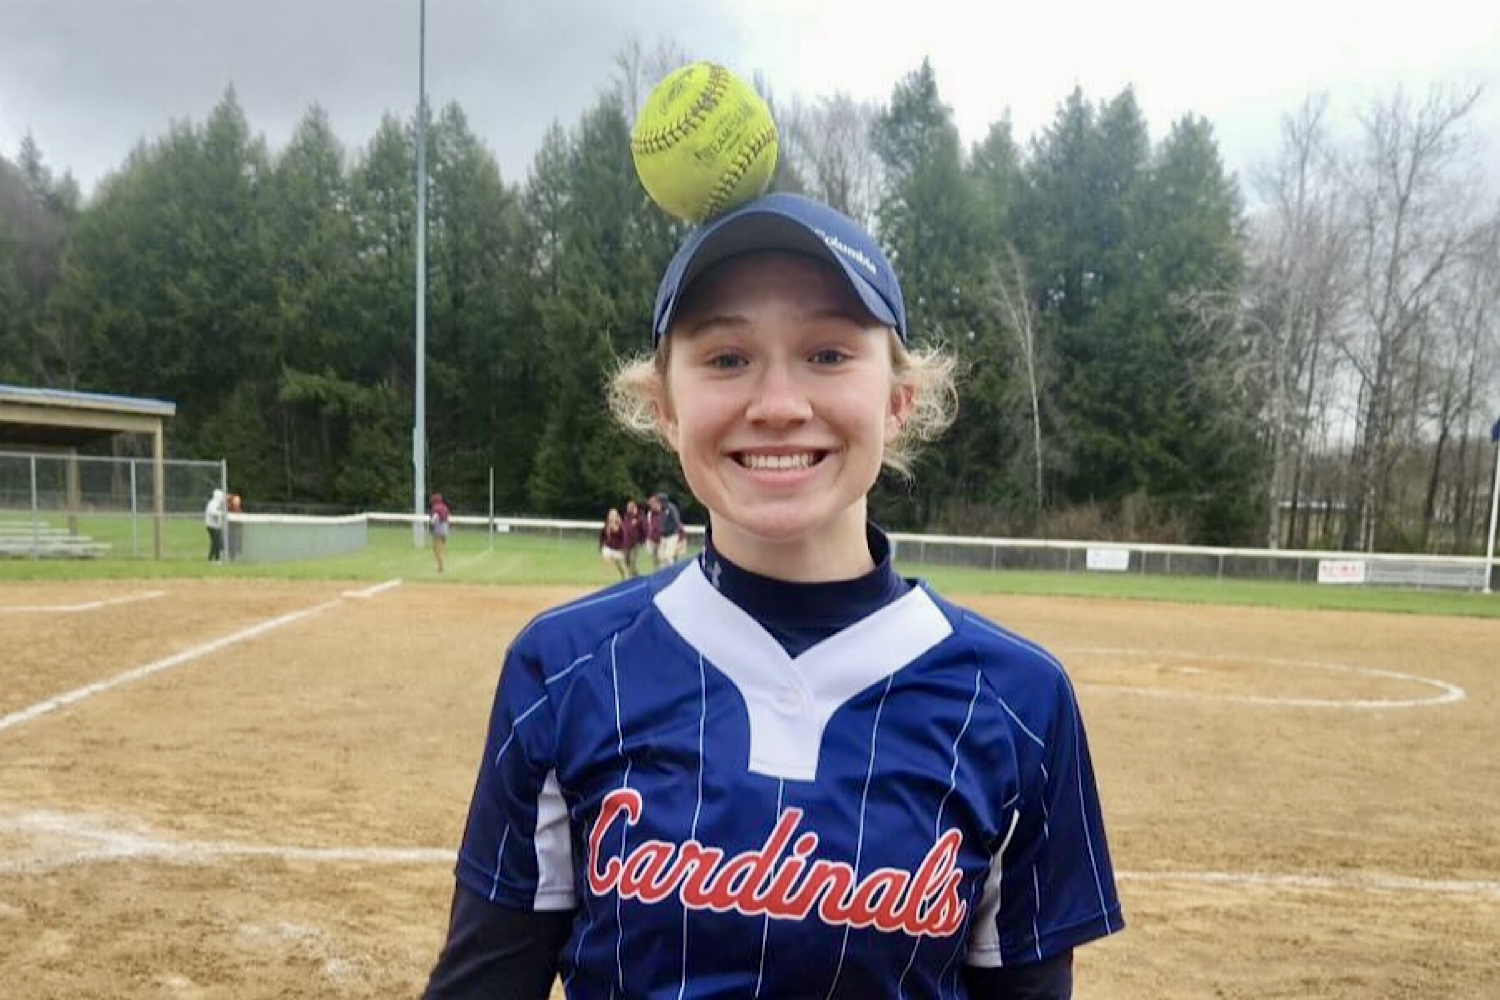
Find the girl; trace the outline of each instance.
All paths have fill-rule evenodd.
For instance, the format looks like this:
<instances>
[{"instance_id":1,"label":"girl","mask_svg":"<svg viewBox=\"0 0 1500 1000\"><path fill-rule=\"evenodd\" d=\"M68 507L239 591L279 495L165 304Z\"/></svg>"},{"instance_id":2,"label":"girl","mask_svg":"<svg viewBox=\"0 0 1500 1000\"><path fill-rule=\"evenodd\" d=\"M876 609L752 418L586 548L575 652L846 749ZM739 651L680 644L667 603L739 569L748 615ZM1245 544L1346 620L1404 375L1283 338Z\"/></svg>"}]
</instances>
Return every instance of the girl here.
<instances>
[{"instance_id":1,"label":"girl","mask_svg":"<svg viewBox=\"0 0 1500 1000\"><path fill-rule=\"evenodd\" d=\"M627 578L627 553L629 542L625 525L618 509L609 508L605 523L600 532L599 538L601 555L607 568L612 567L622 581Z\"/></svg>"},{"instance_id":2,"label":"girl","mask_svg":"<svg viewBox=\"0 0 1500 1000\"><path fill-rule=\"evenodd\" d=\"M626 540L626 567L629 578L639 576L639 555L646 542L646 521L635 499L628 499L623 517Z\"/></svg>"},{"instance_id":3,"label":"girl","mask_svg":"<svg viewBox=\"0 0 1500 1000\"><path fill-rule=\"evenodd\" d=\"M627 426L656 434L676 453L688 485L709 513L709 538L700 557L538 616L507 652L458 865L448 937L427 996L545 998L556 973L575 1000L633 997L1062 998L1071 995L1073 948L1123 927L1086 740L1069 679L1048 652L895 573L886 536L867 520L867 496L883 465L907 471L915 444L940 432L952 418L952 360L910 347L900 283L875 241L850 219L800 196L777 194L760 198L693 232L669 266L656 299L652 356L623 368L612 385L612 406Z\"/></svg>"},{"instance_id":4,"label":"girl","mask_svg":"<svg viewBox=\"0 0 1500 1000\"><path fill-rule=\"evenodd\" d=\"M434 493L431 498L429 520L433 551L438 574L443 572L447 541L450 531L451 511L441 494Z\"/></svg>"}]
</instances>

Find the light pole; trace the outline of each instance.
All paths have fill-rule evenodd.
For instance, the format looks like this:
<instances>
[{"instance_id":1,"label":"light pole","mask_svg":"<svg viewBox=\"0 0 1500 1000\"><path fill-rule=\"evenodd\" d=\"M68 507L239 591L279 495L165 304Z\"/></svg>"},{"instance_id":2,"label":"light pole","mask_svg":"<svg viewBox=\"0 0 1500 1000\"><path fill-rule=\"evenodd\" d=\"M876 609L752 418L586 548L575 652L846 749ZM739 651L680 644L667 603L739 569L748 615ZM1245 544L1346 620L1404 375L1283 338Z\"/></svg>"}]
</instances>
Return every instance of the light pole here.
<instances>
[{"instance_id":1,"label":"light pole","mask_svg":"<svg viewBox=\"0 0 1500 1000\"><path fill-rule=\"evenodd\" d=\"M419 85L416 136L415 366L413 448L413 499L414 505L413 540L415 549L425 545L426 456L425 415L425 315L426 293L426 206L427 195L426 158L425 22L426 0L420 0L419 29Z\"/></svg>"},{"instance_id":2,"label":"light pole","mask_svg":"<svg viewBox=\"0 0 1500 1000\"><path fill-rule=\"evenodd\" d=\"M1491 579L1494 574L1494 565L1497 523L1497 515L1500 515L1500 419L1497 419L1491 430L1491 438L1495 446L1495 469L1492 487L1485 573L1484 593L1488 594L1492 593Z\"/></svg>"}]
</instances>

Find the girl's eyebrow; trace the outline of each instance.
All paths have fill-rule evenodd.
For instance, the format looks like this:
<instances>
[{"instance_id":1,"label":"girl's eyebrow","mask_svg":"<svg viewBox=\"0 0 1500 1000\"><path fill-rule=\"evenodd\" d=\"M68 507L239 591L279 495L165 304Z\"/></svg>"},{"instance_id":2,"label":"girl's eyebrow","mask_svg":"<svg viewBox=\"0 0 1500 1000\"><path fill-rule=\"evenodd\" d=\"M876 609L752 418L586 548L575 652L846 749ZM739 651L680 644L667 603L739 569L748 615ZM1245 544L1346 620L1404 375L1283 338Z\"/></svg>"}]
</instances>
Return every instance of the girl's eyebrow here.
<instances>
[{"instance_id":1,"label":"girl's eyebrow","mask_svg":"<svg viewBox=\"0 0 1500 1000\"><path fill-rule=\"evenodd\" d=\"M862 327L871 325L873 318L866 313L842 306L834 305L813 308L804 313L804 318L808 320L816 320L833 319L850 321Z\"/></svg>"},{"instance_id":2,"label":"girl's eyebrow","mask_svg":"<svg viewBox=\"0 0 1500 1000\"><path fill-rule=\"evenodd\" d=\"M700 316L691 318L685 322L685 329L681 332L689 336L696 336L719 327L726 327L737 328L749 326L749 319L736 313L707 313Z\"/></svg>"}]
</instances>

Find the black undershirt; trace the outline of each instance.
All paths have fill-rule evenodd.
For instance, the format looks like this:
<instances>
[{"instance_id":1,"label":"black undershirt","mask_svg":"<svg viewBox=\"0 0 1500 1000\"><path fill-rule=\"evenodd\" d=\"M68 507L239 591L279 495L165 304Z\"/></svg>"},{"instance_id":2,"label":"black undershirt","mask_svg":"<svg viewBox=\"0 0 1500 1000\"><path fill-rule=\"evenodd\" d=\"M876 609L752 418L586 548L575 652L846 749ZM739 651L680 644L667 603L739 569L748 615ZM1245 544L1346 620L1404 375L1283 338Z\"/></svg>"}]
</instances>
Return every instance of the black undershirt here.
<instances>
[{"instance_id":1,"label":"black undershirt","mask_svg":"<svg viewBox=\"0 0 1500 1000\"><path fill-rule=\"evenodd\" d=\"M912 586L895 572L891 561L889 540L876 526L867 527L867 540L875 568L856 579L810 583L790 582L763 576L738 567L717 552L710 535L699 561L704 576L729 600L755 619L793 657L907 594Z\"/></svg>"}]
</instances>

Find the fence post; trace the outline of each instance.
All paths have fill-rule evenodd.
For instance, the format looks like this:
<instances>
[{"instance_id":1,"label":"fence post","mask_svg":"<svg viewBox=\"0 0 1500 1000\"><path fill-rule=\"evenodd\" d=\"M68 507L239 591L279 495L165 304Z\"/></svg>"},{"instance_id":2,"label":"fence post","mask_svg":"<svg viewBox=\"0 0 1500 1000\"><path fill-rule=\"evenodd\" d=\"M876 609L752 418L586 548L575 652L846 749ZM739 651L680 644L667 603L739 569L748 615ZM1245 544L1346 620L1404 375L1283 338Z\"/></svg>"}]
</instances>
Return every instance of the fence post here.
<instances>
[{"instance_id":1,"label":"fence post","mask_svg":"<svg viewBox=\"0 0 1500 1000\"><path fill-rule=\"evenodd\" d=\"M158 422L153 434L153 558L160 561L163 557L166 510L165 505L166 477L164 431L162 424Z\"/></svg>"},{"instance_id":2,"label":"fence post","mask_svg":"<svg viewBox=\"0 0 1500 1000\"><path fill-rule=\"evenodd\" d=\"M32 559L38 558L40 546L40 531L36 456L32 454L29 459L30 471L30 490L33 543L31 554Z\"/></svg>"},{"instance_id":3,"label":"fence post","mask_svg":"<svg viewBox=\"0 0 1500 1000\"><path fill-rule=\"evenodd\" d=\"M136 460L132 458L127 460L129 468L130 498L131 554L133 559L140 559L138 540L138 506Z\"/></svg>"},{"instance_id":4,"label":"fence post","mask_svg":"<svg viewBox=\"0 0 1500 1000\"><path fill-rule=\"evenodd\" d=\"M68 533L76 537L79 533L78 516L81 505L81 487L79 461L76 447L69 449L65 460L65 489Z\"/></svg>"}]
</instances>

